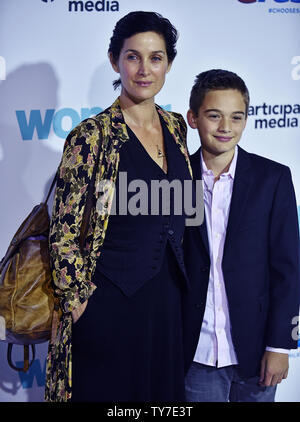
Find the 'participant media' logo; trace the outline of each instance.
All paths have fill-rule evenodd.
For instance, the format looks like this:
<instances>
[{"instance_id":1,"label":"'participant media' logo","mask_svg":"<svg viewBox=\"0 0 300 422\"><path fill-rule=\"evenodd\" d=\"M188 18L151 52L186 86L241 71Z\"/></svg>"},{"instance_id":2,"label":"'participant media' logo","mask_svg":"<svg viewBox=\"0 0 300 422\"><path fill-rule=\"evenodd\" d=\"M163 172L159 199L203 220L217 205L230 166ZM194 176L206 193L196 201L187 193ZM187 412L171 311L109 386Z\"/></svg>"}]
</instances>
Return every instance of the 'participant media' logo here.
<instances>
[{"instance_id":1,"label":"'participant media' logo","mask_svg":"<svg viewBox=\"0 0 300 422\"><path fill-rule=\"evenodd\" d=\"M71 12L92 12L94 11L99 12L103 11L106 12L110 12L119 11L119 3L120 2L111 0L85 1L73 1L71 0L67 2L68 6L68 11ZM42 0L43 2L48 3L55 1L53 0Z\"/></svg>"}]
</instances>

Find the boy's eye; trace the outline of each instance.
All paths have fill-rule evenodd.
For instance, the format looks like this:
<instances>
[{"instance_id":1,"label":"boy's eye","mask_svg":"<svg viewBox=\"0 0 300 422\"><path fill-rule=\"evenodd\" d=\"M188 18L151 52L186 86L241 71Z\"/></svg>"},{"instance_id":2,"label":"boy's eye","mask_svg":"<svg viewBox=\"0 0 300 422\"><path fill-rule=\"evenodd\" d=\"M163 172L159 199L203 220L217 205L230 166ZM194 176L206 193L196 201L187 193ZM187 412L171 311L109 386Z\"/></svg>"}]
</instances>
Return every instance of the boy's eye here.
<instances>
[{"instance_id":1,"label":"boy's eye","mask_svg":"<svg viewBox=\"0 0 300 422\"><path fill-rule=\"evenodd\" d=\"M220 116L221 115L215 114L209 114L208 117L212 119L218 119Z\"/></svg>"},{"instance_id":2,"label":"boy's eye","mask_svg":"<svg viewBox=\"0 0 300 422\"><path fill-rule=\"evenodd\" d=\"M234 115L233 120L237 121L241 121L242 119L242 117L240 116L235 116Z\"/></svg>"}]
</instances>

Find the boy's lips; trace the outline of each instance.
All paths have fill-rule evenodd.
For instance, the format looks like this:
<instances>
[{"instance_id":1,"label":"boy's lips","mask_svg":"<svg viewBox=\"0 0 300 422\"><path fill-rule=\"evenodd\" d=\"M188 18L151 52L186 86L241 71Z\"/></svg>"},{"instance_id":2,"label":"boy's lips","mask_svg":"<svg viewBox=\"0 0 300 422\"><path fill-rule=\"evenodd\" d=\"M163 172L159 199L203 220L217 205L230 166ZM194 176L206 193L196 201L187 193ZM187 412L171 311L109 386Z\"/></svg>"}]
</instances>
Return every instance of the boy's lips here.
<instances>
[{"instance_id":1,"label":"boy's lips","mask_svg":"<svg viewBox=\"0 0 300 422\"><path fill-rule=\"evenodd\" d=\"M215 136L216 139L221 142L228 142L232 140L232 137L220 136Z\"/></svg>"}]
</instances>

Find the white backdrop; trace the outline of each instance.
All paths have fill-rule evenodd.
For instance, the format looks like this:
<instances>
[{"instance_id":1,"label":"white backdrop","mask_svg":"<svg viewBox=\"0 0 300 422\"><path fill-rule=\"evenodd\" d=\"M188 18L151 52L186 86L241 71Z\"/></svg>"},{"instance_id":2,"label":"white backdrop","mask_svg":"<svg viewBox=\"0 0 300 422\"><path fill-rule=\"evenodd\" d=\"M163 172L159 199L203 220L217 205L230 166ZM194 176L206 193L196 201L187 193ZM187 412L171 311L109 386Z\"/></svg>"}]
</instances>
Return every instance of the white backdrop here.
<instances>
[{"instance_id":1,"label":"white backdrop","mask_svg":"<svg viewBox=\"0 0 300 422\"><path fill-rule=\"evenodd\" d=\"M107 57L107 49L114 25L125 14L134 10L149 10L156 11L169 18L179 31L178 54L162 91L156 99L158 104L186 115L190 90L197 74L211 68L221 68L234 71L244 78L250 91L251 107L247 127L240 145L246 149L288 165L292 171L298 203L300 205L300 168L299 164L300 144L300 32L300 0L188 0L184 1L164 0L75 1L61 0L0 0L0 187L1 196L0 217L0 256L4 255L10 240L18 226L34 205L43 200L60 159L65 136L80 120L109 106L118 95L111 86L116 75L110 67ZM37 356L28 374L19 374L8 367L6 359L6 345L0 342L0 401L43 401L46 344L37 345ZM300 401L300 349L291 353L289 378L280 385L276 397L276 401ZM196 131L188 130L188 144L191 154L199 147ZM17 362L23 358L19 347L14 357Z\"/></svg>"}]
</instances>

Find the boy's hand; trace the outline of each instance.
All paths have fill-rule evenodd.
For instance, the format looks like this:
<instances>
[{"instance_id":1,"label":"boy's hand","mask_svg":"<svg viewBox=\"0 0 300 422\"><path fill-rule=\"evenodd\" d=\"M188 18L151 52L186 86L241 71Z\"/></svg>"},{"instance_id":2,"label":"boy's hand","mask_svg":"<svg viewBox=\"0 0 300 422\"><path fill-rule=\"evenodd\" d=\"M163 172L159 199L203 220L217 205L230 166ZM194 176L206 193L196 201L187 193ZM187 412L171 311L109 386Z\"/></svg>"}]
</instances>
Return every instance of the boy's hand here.
<instances>
[{"instance_id":1,"label":"boy's hand","mask_svg":"<svg viewBox=\"0 0 300 422\"><path fill-rule=\"evenodd\" d=\"M265 351L264 355L261 362L261 367L260 378L259 382L261 386L275 386L283 380L281 379L286 379L288 374L289 363L288 358L289 360L289 355L284 353L270 352L272 351Z\"/></svg>"}]
</instances>

